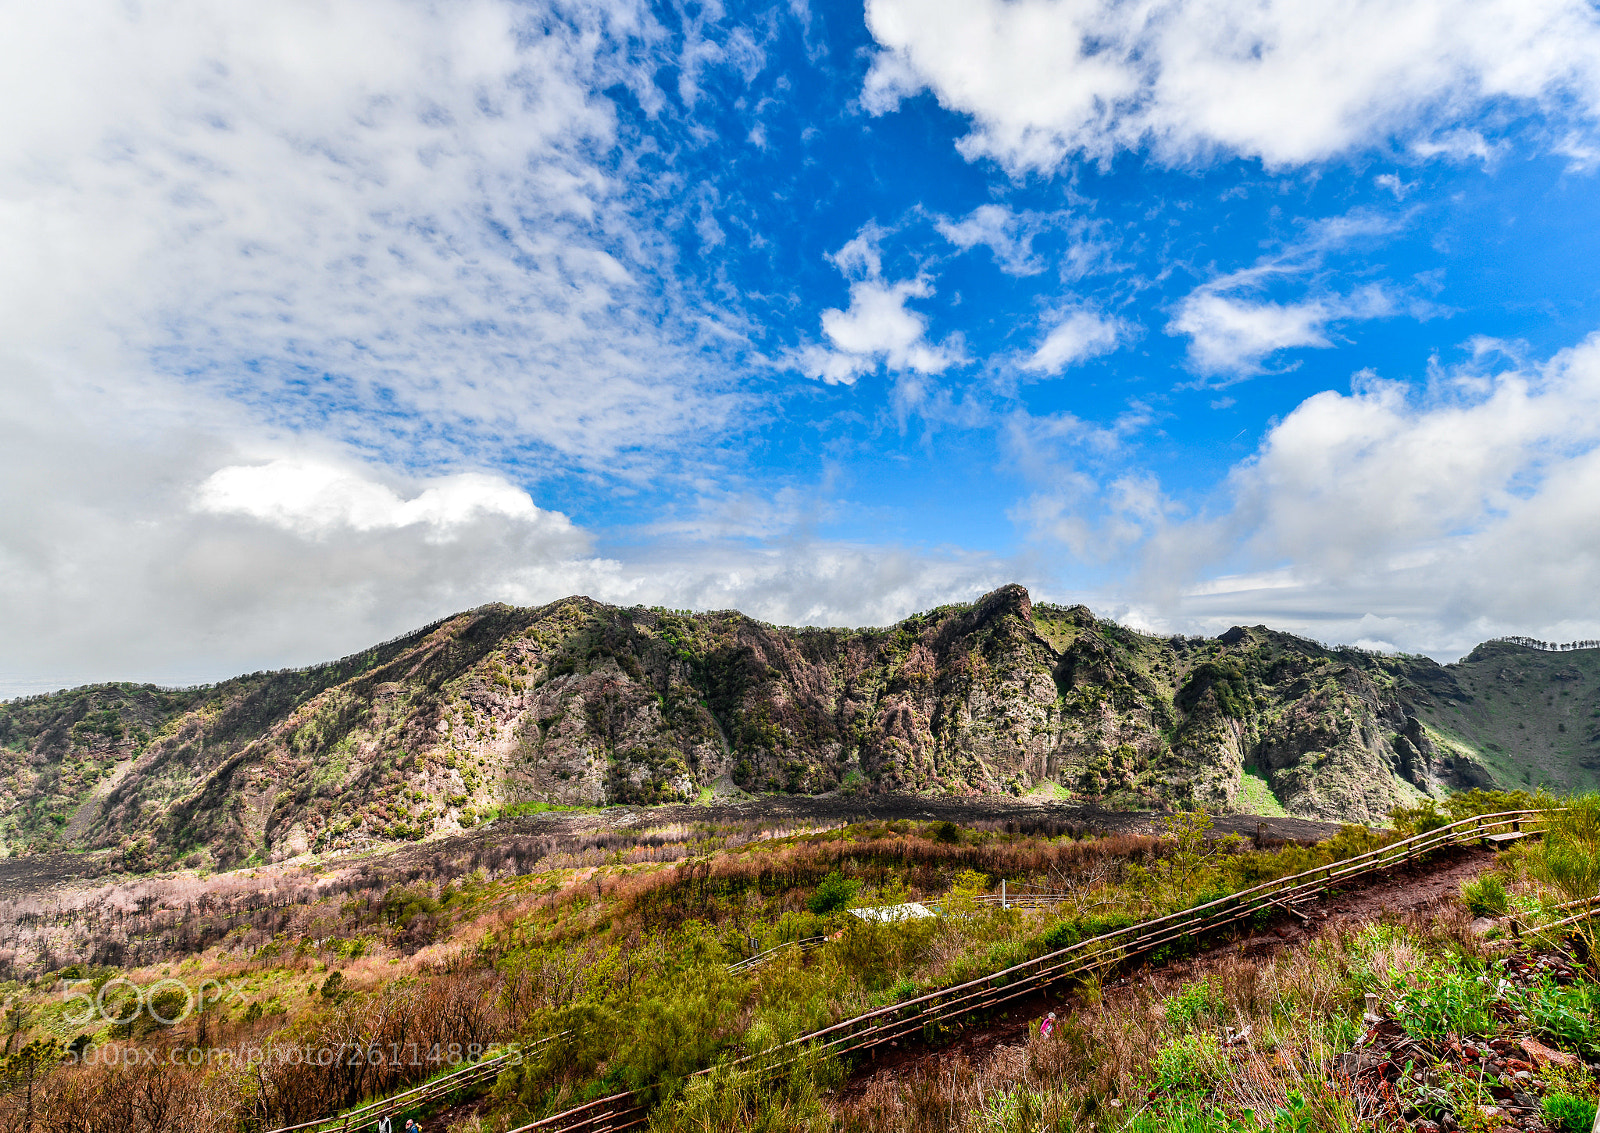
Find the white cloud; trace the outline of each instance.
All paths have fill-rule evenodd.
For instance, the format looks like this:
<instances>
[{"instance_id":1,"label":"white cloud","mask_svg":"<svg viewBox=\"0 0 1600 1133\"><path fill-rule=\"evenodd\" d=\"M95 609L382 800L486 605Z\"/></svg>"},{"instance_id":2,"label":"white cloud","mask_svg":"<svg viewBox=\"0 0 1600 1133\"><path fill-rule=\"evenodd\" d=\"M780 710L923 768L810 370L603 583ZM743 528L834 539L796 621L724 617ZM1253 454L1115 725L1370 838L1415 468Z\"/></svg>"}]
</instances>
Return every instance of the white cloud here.
<instances>
[{"instance_id":1,"label":"white cloud","mask_svg":"<svg viewBox=\"0 0 1600 1133\"><path fill-rule=\"evenodd\" d=\"M936 292L926 277L890 282L882 278L881 255L876 243L882 232L870 226L829 258L850 279L850 307L826 309L821 316L821 325L829 346L805 346L795 359L803 373L831 384L847 384L885 364L889 369L924 374L940 373L960 359L960 351L946 344L936 345L927 341L928 316L906 305L913 298L929 298Z\"/></svg>"},{"instance_id":2,"label":"white cloud","mask_svg":"<svg viewBox=\"0 0 1600 1133\"><path fill-rule=\"evenodd\" d=\"M1450 656L1489 636L1516 632L1553 640L1589 638L1600 632L1593 596L1600 591L1600 334L1540 365L1514 364L1498 372L1482 369L1487 353L1461 371L1437 374L1427 394L1365 376L1349 395L1326 391L1307 399L1268 433L1255 456L1235 469L1228 482L1225 509L1212 517L1158 528L1146 549L1148 593L1137 605L1164 613L1171 623L1213 629L1244 620L1298 629L1329 641L1379 640ZM1203 563L1245 566L1207 579Z\"/></svg>"},{"instance_id":3,"label":"white cloud","mask_svg":"<svg viewBox=\"0 0 1600 1133\"><path fill-rule=\"evenodd\" d=\"M155 432L126 408L138 394L68 399L42 385L12 394L0 433L0 625L0 695L107 678L181 683L337 656L448 612L533 589L546 577L576 580L605 572L588 535L560 515L535 507L526 492L498 477L476 473L417 478L264 437L244 450L230 437L244 430L225 404L215 404L212 424L168 420Z\"/></svg>"},{"instance_id":4,"label":"white cloud","mask_svg":"<svg viewBox=\"0 0 1600 1133\"><path fill-rule=\"evenodd\" d=\"M71 372L152 371L253 407L261 416L417 459L444 459L507 436L576 465L616 472L727 422L739 402L705 357L741 349L716 310L677 281L671 251L649 232L639 201L671 184L639 185L629 163L608 161L620 143L612 104L594 91L628 85L647 107L660 107L649 56L664 36L642 5L626 0L540 11L500 0L469 0L443 8L401 0L221 6L190 0L125 5L106 0L19 6L0 47L0 342ZM715 64L747 70L761 63L750 43L712 46L698 37L685 83Z\"/></svg>"},{"instance_id":5,"label":"white cloud","mask_svg":"<svg viewBox=\"0 0 1600 1133\"><path fill-rule=\"evenodd\" d=\"M698 609L735 609L776 624L870 626L891 624L911 613L953 601L970 600L1010 581L1027 580L1036 569L1032 562L949 548L929 549L880 544L801 540L786 543L775 541L759 548L702 548L680 555L665 552L635 566L633 576L612 591L614 601L685 606Z\"/></svg>"},{"instance_id":6,"label":"white cloud","mask_svg":"<svg viewBox=\"0 0 1600 1133\"><path fill-rule=\"evenodd\" d=\"M1397 201L1403 200L1408 193L1417 187L1417 183L1406 183L1398 175L1385 173L1374 177L1374 184L1378 187L1391 192Z\"/></svg>"},{"instance_id":7,"label":"white cloud","mask_svg":"<svg viewBox=\"0 0 1600 1133\"><path fill-rule=\"evenodd\" d=\"M1321 301L1286 304L1241 299L1210 288L1198 289L1184 300L1167 332L1191 337L1190 360L1195 369L1204 374L1243 374L1257 371L1263 358L1279 350L1295 347L1331 347L1324 329L1335 313Z\"/></svg>"},{"instance_id":8,"label":"white cloud","mask_svg":"<svg viewBox=\"0 0 1600 1133\"><path fill-rule=\"evenodd\" d=\"M447 540L479 518L502 517L570 532L570 522L558 513L541 513L525 491L496 476L473 472L435 478L410 499L357 470L318 460L282 458L263 464L230 466L215 471L198 486L192 509L202 513L249 516L304 536L323 537L342 531L367 532L427 525L433 541Z\"/></svg>"},{"instance_id":9,"label":"white cloud","mask_svg":"<svg viewBox=\"0 0 1600 1133\"><path fill-rule=\"evenodd\" d=\"M960 146L967 157L991 156L1013 171L1053 169L1073 153L1104 161L1118 150L1150 146L1164 160L1183 163L1215 153L1259 157L1270 166L1292 166L1398 140L1422 151L1487 157L1487 143L1465 139L1459 124L1486 105L1508 103L1568 120L1591 135L1600 110L1600 17L1585 0L1357 0L1339 5L1296 0L1170 0L1133 4L1099 0L868 0L867 25L881 48L863 88L863 105L875 114L924 89L975 124Z\"/></svg>"},{"instance_id":10,"label":"white cloud","mask_svg":"<svg viewBox=\"0 0 1600 1133\"><path fill-rule=\"evenodd\" d=\"M1023 276L1035 274L1045 269L1045 262L1033 252L1032 241L1049 222L1049 218L1030 211L1018 213L1003 205L987 204L978 207L959 222L939 217L935 222L938 231L953 244L965 251L979 245L989 247L998 265L1008 274Z\"/></svg>"},{"instance_id":11,"label":"white cloud","mask_svg":"<svg viewBox=\"0 0 1600 1133\"><path fill-rule=\"evenodd\" d=\"M1049 331L1034 353L1021 363L1023 369L1047 375L1058 375L1067 367L1117 349L1127 337L1131 329L1120 319L1109 317L1084 309L1075 309L1064 313Z\"/></svg>"},{"instance_id":12,"label":"white cloud","mask_svg":"<svg viewBox=\"0 0 1600 1133\"><path fill-rule=\"evenodd\" d=\"M1341 323L1391 317L1402 313L1425 319L1437 311L1431 303L1399 295L1387 284L1372 282L1343 295L1320 287L1296 302L1278 302L1262 295L1270 285L1295 279L1319 267L1327 252L1394 231L1395 222L1378 214L1359 212L1328 218L1311 225L1299 240L1252 266L1203 283L1182 300L1166 328L1168 334L1189 336L1189 364L1200 375L1240 377L1260 372L1266 359L1279 351L1295 348L1327 348L1335 345L1329 330Z\"/></svg>"}]
</instances>

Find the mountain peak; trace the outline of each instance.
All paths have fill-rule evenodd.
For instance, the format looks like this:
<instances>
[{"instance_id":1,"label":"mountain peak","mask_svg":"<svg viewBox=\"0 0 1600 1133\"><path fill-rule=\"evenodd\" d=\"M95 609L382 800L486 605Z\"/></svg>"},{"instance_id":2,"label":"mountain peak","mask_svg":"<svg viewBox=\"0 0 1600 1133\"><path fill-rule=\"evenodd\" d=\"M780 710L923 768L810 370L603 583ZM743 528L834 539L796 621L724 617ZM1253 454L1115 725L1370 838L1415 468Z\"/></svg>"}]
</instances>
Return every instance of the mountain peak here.
<instances>
[{"instance_id":1,"label":"mountain peak","mask_svg":"<svg viewBox=\"0 0 1600 1133\"><path fill-rule=\"evenodd\" d=\"M1216 639L1150 636L1098 619L1084 606L1034 605L1025 586L1010 583L964 605L942 607L885 629L786 629L727 613L686 617L638 607L626 610L577 595L531 609L489 605L323 667L239 677L208 688L174 691L109 684L0 706L0 836L10 853L58 847L119 849L129 862L228 864L450 833L526 804L645 803L754 792L1025 793L1038 788L1133 808L1203 803L1221 811L1270 804L1307 817L1378 823L1397 802L1491 781L1520 786L1536 767L1546 782L1583 787L1600 771L1600 736L1574 714L1600 676L1600 651L1479 650L1483 663L1454 665L1326 648L1260 627L1235 627Z\"/></svg>"}]
</instances>

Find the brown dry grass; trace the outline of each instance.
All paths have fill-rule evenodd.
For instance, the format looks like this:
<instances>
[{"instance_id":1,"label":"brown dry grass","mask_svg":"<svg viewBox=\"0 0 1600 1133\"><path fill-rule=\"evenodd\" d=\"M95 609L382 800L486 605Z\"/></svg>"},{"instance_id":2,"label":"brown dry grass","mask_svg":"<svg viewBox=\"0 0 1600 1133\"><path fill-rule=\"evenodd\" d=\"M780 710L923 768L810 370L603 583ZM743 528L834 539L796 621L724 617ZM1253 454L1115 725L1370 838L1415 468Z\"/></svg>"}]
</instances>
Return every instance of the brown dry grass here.
<instances>
[{"instance_id":1,"label":"brown dry grass","mask_svg":"<svg viewBox=\"0 0 1600 1133\"><path fill-rule=\"evenodd\" d=\"M1216 1037L1221 1060L1208 1100L1232 1112L1247 1110L1269 1115L1286 1106L1292 1093L1304 1099L1320 1128L1335 1133L1380 1128L1361 1100L1340 1088L1335 1059L1348 1045L1351 1028L1344 1021L1358 1017L1362 1006L1350 980L1354 930L1345 930L1260 960L1227 951L1169 971L1155 971L1102 988L1091 984L1080 991L1049 1037L1040 1036L1036 1019L1025 1040L979 1055L959 1051L927 1057L912 1067L880 1072L835 1098L831 1108L840 1129L849 1133L890 1130L912 1133L999 1133L1003 1130L1116 1128L1151 1103L1157 1053L1191 1029L1171 1019L1166 1005L1187 986L1204 979L1214 990L1218 1005L1192 1028L1194 1033ZM1470 915L1456 902L1387 919L1416 939L1474 954L1481 944L1470 930ZM1417 946L1403 941L1363 954L1361 963L1405 970L1416 964ZM1248 1027L1249 1040L1224 1048L1221 1040Z\"/></svg>"}]
</instances>

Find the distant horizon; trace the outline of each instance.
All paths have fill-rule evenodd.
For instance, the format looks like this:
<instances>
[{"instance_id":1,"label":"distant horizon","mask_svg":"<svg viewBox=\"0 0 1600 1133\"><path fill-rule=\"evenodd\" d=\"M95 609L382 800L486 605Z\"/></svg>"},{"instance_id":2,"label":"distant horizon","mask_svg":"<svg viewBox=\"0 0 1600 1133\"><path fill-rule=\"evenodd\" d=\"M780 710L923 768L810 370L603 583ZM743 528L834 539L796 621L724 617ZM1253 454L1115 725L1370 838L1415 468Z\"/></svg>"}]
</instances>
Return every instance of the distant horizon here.
<instances>
[{"instance_id":1,"label":"distant horizon","mask_svg":"<svg viewBox=\"0 0 1600 1133\"><path fill-rule=\"evenodd\" d=\"M180 683L132 678L112 678L61 685L39 682L35 691L10 691L29 687L0 674L0 704L37 697L44 697L105 685L129 685L178 692L217 686L230 680L288 672L304 672L351 661L372 650L395 644L433 629L453 619L491 606L506 605L519 609L538 608L576 599L585 599L618 609L636 609L683 614L683 609L643 604L624 606L604 602L582 594L570 594L528 607L502 602L483 603L447 614L395 635L339 655L305 663L231 672L224 675ZM1427 657L1442 665L1453 665L1484 644L1503 643L1545 652L1565 652L1600 647L1600 639L1555 643L1513 634L1484 639L1446 661L1425 651L1377 650L1351 643L1328 642L1263 623L1238 623L1239 627L1284 633L1333 651L1354 650L1370 654ZM941 604L912 612L898 621L880 625L788 625L753 619L786 630L816 629L861 632L886 631L903 622L949 605L971 605L994 590L969 601ZM1160 638L1180 636L1211 640L1235 626L1210 634L1174 634L1140 629L1097 614L1097 620L1108 621L1143 635ZM1034 605L1044 604L1063 609L1082 605L1094 612L1086 603L1032 599ZM691 617L731 612L750 617L735 608L688 610ZM997 589L1020 583L1006 583Z\"/></svg>"},{"instance_id":2,"label":"distant horizon","mask_svg":"<svg viewBox=\"0 0 1600 1133\"><path fill-rule=\"evenodd\" d=\"M532 606L577 591L614 604L738 610L778 625L879 625L1019 579L1034 593L1157 633L1207 634L1259 622L1318 641L1452 658L1495 636L1600 640L1600 14L1588 0L1472 0L1332 6L1302 0L1174 2L1149 21L1125 4L915 0L680 8L653 0L480 0L444 8L385 0L238 6L181 0L154 7L93 1L21 9L0 49L0 259L0 693L140 672L164 680L283 667L492 600Z\"/></svg>"}]
</instances>

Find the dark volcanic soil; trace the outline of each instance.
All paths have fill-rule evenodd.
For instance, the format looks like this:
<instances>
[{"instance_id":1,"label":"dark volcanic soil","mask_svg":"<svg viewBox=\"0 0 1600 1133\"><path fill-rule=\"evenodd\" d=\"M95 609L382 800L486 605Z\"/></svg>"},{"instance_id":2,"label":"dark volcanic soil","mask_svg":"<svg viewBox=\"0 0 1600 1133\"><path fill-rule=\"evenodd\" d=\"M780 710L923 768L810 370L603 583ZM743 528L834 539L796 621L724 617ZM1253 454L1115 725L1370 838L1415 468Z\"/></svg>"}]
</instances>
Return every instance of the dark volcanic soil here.
<instances>
[{"instance_id":1,"label":"dark volcanic soil","mask_svg":"<svg viewBox=\"0 0 1600 1133\"><path fill-rule=\"evenodd\" d=\"M1033 833L1053 826L1087 832L1155 834L1162 830L1165 815L1159 812L1118 811L1083 803L997 796L970 797L887 795L861 797L772 795L735 802L638 807L622 806L593 811L555 812L502 820L476 830L426 842L386 847L347 857L321 859L326 866L378 855L398 864L407 857L458 853L511 836L535 834L587 834L607 828L633 829L673 825L733 825L782 831L874 820L951 821L959 824L998 823ZM70 883L118 876L114 855L104 853L55 853L0 859L0 898L13 898ZM1216 833L1257 836L1273 841L1317 841L1336 833L1340 824L1298 818L1227 815L1214 818Z\"/></svg>"},{"instance_id":2,"label":"dark volcanic soil","mask_svg":"<svg viewBox=\"0 0 1600 1133\"><path fill-rule=\"evenodd\" d=\"M1091 804L998 796L948 797L887 795L866 797L822 796L765 796L737 802L643 807L611 807L602 811L550 813L497 822L489 828L424 846L441 846L519 834L588 833L606 828L635 830L670 825L727 825L778 832L837 826L848 821L949 821L964 825L1003 825L1017 832L1042 833L1053 827L1087 833L1161 833L1167 816L1164 812L1111 810ZM1271 841L1320 841L1338 832L1340 824L1307 819L1237 814L1213 817L1216 834L1260 835Z\"/></svg>"}]
</instances>

